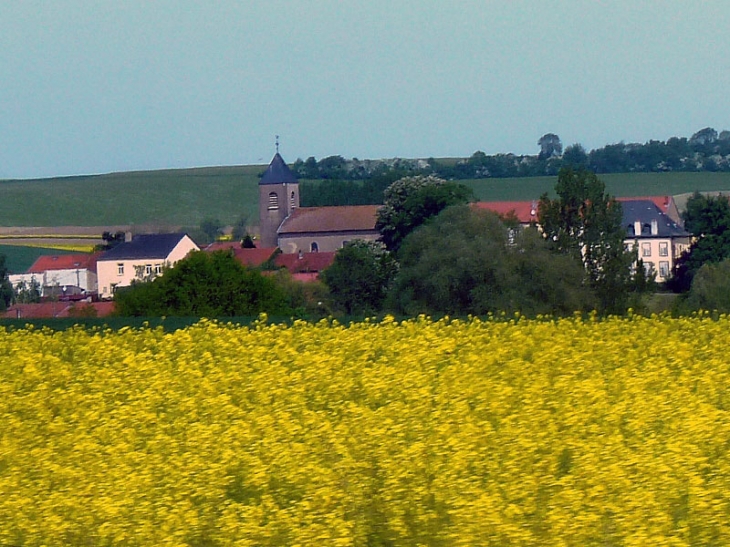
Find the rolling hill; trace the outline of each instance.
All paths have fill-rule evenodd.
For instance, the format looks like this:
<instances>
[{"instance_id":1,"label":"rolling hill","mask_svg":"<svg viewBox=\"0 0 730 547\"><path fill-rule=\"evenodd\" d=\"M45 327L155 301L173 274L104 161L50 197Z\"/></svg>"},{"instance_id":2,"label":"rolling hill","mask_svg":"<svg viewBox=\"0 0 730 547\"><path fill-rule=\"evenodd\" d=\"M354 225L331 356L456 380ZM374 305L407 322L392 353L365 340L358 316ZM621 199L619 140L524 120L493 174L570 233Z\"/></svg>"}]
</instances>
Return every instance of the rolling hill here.
<instances>
[{"instance_id":1,"label":"rolling hill","mask_svg":"<svg viewBox=\"0 0 730 547\"><path fill-rule=\"evenodd\" d=\"M266 166L232 166L117 173L98 175L42 179L0 181L0 226L110 226L115 225L196 226L205 218L217 218L225 224L232 224L245 214L253 225L257 223L258 207L258 179ZM609 193L618 196L673 195L702 191L730 191L730 173L634 173L601 175ZM479 199L487 201L536 199L544 192L552 192L557 177L532 177L528 178L484 179L459 181L471 186Z\"/></svg>"}]
</instances>

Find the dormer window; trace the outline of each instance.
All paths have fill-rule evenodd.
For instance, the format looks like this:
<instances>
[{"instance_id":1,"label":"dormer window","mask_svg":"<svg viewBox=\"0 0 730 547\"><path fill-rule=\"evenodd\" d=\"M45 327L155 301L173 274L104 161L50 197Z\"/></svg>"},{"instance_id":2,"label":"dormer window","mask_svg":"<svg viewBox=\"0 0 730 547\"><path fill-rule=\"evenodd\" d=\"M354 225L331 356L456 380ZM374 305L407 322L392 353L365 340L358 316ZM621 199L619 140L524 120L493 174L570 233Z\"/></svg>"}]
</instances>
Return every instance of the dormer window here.
<instances>
[{"instance_id":1,"label":"dormer window","mask_svg":"<svg viewBox=\"0 0 730 547\"><path fill-rule=\"evenodd\" d=\"M278 201L278 195L276 192L273 192L269 193L269 200L268 209L271 210L275 210L279 208Z\"/></svg>"}]
</instances>

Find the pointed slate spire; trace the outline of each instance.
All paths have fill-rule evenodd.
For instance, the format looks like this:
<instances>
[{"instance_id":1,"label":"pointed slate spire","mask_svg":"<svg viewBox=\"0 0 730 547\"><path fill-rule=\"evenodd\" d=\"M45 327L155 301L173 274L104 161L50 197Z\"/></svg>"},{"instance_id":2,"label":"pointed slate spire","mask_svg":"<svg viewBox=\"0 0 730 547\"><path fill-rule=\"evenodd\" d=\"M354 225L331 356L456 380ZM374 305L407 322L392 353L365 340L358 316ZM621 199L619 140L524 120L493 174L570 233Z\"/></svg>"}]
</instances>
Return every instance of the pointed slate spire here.
<instances>
[{"instance_id":1,"label":"pointed slate spire","mask_svg":"<svg viewBox=\"0 0 730 547\"><path fill-rule=\"evenodd\" d=\"M260 185L289 183L298 183L298 180L277 151L271 162L262 177L259 183Z\"/></svg>"}]
</instances>

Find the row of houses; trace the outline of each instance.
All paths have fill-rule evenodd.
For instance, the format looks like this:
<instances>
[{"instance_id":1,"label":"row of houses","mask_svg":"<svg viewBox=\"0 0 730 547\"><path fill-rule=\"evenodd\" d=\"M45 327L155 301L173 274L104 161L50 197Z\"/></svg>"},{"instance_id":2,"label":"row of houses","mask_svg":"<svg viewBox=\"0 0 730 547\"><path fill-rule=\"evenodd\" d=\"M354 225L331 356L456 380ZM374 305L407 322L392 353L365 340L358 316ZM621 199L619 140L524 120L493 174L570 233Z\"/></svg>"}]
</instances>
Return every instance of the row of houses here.
<instances>
[{"instance_id":1,"label":"row of houses","mask_svg":"<svg viewBox=\"0 0 730 547\"><path fill-rule=\"evenodd\" d=\"M259 266L268 263L277 268L285 268L297 279L305 281L315 279L334 259L335 252L354 239L375 241L380 237L376 227L378 205L300 208L298 181L277 151L259 183L259 247L246 250L235 242L215 243L202 250L211 251L229 249L244 266ZM124 242L104 253L42 256L24 273L9 276L14 287L38 287L42 295L62 302L83 299L110 300L118 288L128 286L134 281L150 280L162 273L164 267L172 266L191 252L200 249L190 237L184 233L128 235ZM677 259L689 246L691 236L682 228L678 209L671 196L636 198L621 198L627 248L636 248L646 267L656 272L659 281L667 280ZM519 201L515 202L478 202L473 206L517 219L524 227L537 222L537 201Z\"/></svg>"}]
</instances>

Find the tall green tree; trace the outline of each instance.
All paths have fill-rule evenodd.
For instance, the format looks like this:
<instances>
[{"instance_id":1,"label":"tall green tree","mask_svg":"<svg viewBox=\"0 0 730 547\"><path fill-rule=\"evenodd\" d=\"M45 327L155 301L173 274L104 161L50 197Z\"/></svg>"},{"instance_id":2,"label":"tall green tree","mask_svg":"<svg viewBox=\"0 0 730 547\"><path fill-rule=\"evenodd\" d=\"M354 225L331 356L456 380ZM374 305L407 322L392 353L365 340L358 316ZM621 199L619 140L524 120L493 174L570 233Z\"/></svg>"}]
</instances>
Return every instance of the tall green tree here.
<instances>
[{"instance_id":1,"label":"tall green tree","mask_svg":"<svg viewBox=\"0 0 730 547\"><path fill-rule=\"evenodd\" d=\"M415 230L405 239L399 255L401 265L388 301L398 311L410 314L425 313L478 314L518 311L527 314L548 313L563 314L590 307L594 301L591 292L582 282L584 278L581 264L569 256L551 253L547 243L534 229L511 231L496 214L486 211L474 210L466 206L455 206L445 210L431 221Z\"/></svg>"},{"instance_id":2,"label":"tall green tree","mask_svg":"<svg viewBox=\"0 0 730 547\"><path fill-rule=\"evenodd\" d=\"M381 233L381 240L389 251L397 252L406 236L429 219L437 215L451 205L464 204L475 199L472 190L464 185L446 181L437 177L418 175L397 180L384 191L384 203L377 213L376 229Z\"/></svg>"},{"instance_id":3,"label":"tall green tree","mask_svg":"<svg viewBox=\"0 0 730 547\"><path fill-rule=\"evenodd\" d=\"M152 281L135 283L130 287L118 291L115 296L116 310L121 316L175 316L220 317L257 315L262 312L273 314L290 314L286 296L273 280L257 270L244 267L235 258L232 252L222 251L210 253L197 250Z\"/></svg>"},{"instance_id":4,"label":"tall green tree","mask_svg":"<svg viewBox=\"0 0 730 547\"><path fill-rule=\"evenodd\" d=\"M5 311L10 304L13 296L13 288L9 280L9 270L7 264L7 258L4 254L0 254L0 311Z\"/></svg>"},{"instance_id":5,"label":"tall green tree","mask_svg":"<svg viewBox=\"0 0 730 547\"><path fill-rule=\"evenodd\" d=\"M717 311L723 313L730 313L730 258L716 263L708 262L701 266L692 279L691 287L683 307L684 309L696 311L700 310Z\"/></svg>"},{"instance_id":6,"label":"tall green tree","mask_svg":"<svg viewBox=\"0 0 730 547\"><path fill-rule=\"evenodd\" d=\"M644 278L643 268L634 268L637 262L636 253L625 249L624 244L626 233L622 225L622 205L606 192L604 183L592 172L565 168L560 171L555 189L558 199L550 199L546 193L540 199L538 207L538 220L544 235L550 242L555 252L566 254L583 263L589 284L597 296L599 310L605 313L623 313L631 301L630 297Z\"/></svg>"},{"instance_id":7,"label":"tall green tree","mask_svg":"<svg viewBox=\"0 0 730 547\"><path fill-rule=\"evenodd\" d=\"M381 310L389 288L398 268L397 262L381 243L354 240L337 251L333 264L321 273L320 278L328 288L334 308L340 310L349 315L375 313Z\"/></svg>"},{"instance_id":8,"label":"tall green tree","mask_svg":"<svg viewBox=\"0 0 730 547\"><path fill-rule=\"evenodd\" d=\"M683 216L686 230L698 238L691 245L688 251L679 258L676 263L670 285L676 292L686 292L692 285L694 276L704 264L711 264L718 263L730 257L730 203L726 196L706 196L697 192L688 199Z\"/></svg>"},{"instance_id":9,"label":"tall green tree","mask_svg":"<svg viewBox=\"0 0 730 547\"><path fill-rule=\"evenodd\" d=\"M537 159L545 160L555 156L560 156L563 150L561 141L558 135L551 133L547 133L540 138L537 143L540 147L540 152Z\"/></svg>"}]
</instances>

